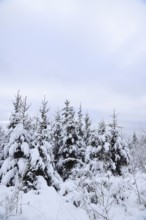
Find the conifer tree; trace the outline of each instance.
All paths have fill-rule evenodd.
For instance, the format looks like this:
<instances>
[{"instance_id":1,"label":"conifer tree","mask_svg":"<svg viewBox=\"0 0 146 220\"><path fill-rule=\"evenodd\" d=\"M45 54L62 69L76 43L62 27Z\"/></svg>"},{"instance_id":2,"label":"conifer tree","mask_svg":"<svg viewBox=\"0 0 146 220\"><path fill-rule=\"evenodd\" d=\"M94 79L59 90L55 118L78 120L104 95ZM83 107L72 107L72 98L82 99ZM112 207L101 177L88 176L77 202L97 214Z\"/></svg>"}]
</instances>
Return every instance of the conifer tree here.
<instances>
[{"instance_id":1,"label":"conifer tree","mask_svg":"<svg viewBox=\"0 0 146 220\"><path fill-rule=\"evenodd\" d=\"M58 165L59 160L61 156L60 154L60 150L63 145L63 130L61 118L59 110L56 113L54 123L52 129L52 144L54 159L55 166L58 171L59 166Z\"/></svg>"},{"instance_id":2,"label":"conifer tree","mask_svg":"<svg viewBox=\"0 0 146 220\"><path fill-rule=\"evenodd\" d=\"M131 161L130 161L132 173L133 172L137 170L141 170L142 172L146 172L146 150L145 152L146 146L146 137L145 133L146 132L142 133L140 137L137 137L136 133L134 132L129 145L130 145L130 153Z\"/></svg>"},{"instance_id":3,"label":"conifer tree","mask_svg":"<svg viewBox=\"0 0 146 220\"><path fill-rule=\"evenodd\" d=\"M13 100L13 105L14 107L13 112L10 118L10 122L8 126L8 129L12 129L10 128L14 129L15 128L18 123L19 125L19 123L21 119L21 110L22 96L20 94L20 90L18 90L17 94L16 94L14 102Z\"/></svg>"},{"instance_id":4,"label":"conifer tree","mask_svg":"<svg viewBox=\"0 0 146 220\"><path fill-rule=\"evenodd\" d=\"M58 185L57 180L58 177L54 170L53 161L52 147L50 144L50 135L49 122L47 114L49 110L50 109L46 106L48 105L48 101L44 98L40 109L40 113L41 115L38 130L39 131L35 133L33 138L32 145L31 153L29 162L30 166L26 174L25 178L25 182L28 188L38 189L37 188L38 180L39 176L43 177L46 181L49 186L54 185L57 189Z\"/></svg>"},{"instance_id":5,"label":"conifer tree","mask_svg":"<svg viewBox=\"0 0 146 220\"><path fill-rule=\"evenodd\" d=\"M29 108L30 108L31 105L28 105L27 102L27 96L25 96L24 99L21 100L20 110L21 114L21 120L20 118L21 122L26 130L30 130L31 128L31 119L28 114L29 113L27 113Z\"/></svg>"},{"instance_id":6,"label":"conifer tree","mask_svg":"<svg viewBox=\"0 0 146 220\"><path fill-rule=\"evenodd\" d=\"M38 132L39 128L39 117L37 116L35 116L31 118L31 131L32 135L37 132Z\"/></svg>"},{"instance_id":7,"label":"conifer tree","mask_svg":"<svg viewBox=\"0 0 146 220\"><path fill-rule=\"evenodd\" d=\"M108 170L108 164L110 159L109 154L109 143L107 143L106 126L105 122L103 121L102 120L99 124L98 129L92 130L92 131L90 135L90 144L91 145L87 146L86 155L86 163L88 164L89 168L90 171L95 175L100 172L104 172Z\"/></svg>"},{"instance_id":8,"label":"conifer tree","mask_svg":"<svg viewBox=\"0 0 146 220\"><path fill-rule=\"evenodd\" d=\"M92 134L91 129L91 121L88 113L86 113L84 121L84 141L86 146L92 145L91 144L91 132Z\"/></svg>"},{"instance_id":9,"label":"conifer tree","mask_svg":"<svg viewBox=\"0 0 146 220\"><path fill-rule=\"evenodd\" d=\"M106 124L104 120L103 120L99 122L98 129L98 134L100 135L104 135L106 132Z\"/></svg>"},{"instance_id":10,"label":"conifer tree","mask_svg":"<svg viewBox=\"0 0 146 220\"><path fill-rule=\"evenodd\" d=\"M59 166L59 172L62 177L64 180L68 178L72 173L72 171L76 166L79 153L79 149L77 144L78 138L76 131L76 125L74 117L75 113L73 107L70 107L70 104L68 100L65 103L65 107L63 110L62 116L63 116L62 122L63 124L63 133L64 137L63 140L63 144L60 149L59 153L61 156L58 164Z\"/></svg>"},{"instance_id":11,"label":"conifer tree","mask_svg":"<svg viewBox=\"0 0 146 220\"><path fill-rule=\"evenodd\" d=\"M122 168L128 165L129 163L129 156L127 143L124 141L120 135L119 128L117 120L117 116L114 109L114 111L112 116L112 120L110 124L109 125L109 136L110 152L112 161L111 166L111 171L116 175L121 175L122 173Z\"/></svg>"},{"instance_id":12,"label":"conifer tree","mask_svg":"<svg viewBox=\"0 0 146 220\"><path fill-rule=\"evenodd\" d=\"M78 158L83 162L85 162L85 152L86 148L84 140L83 120L82 106L80 105L78 113L78 116L76 126L76 132L78 137L78 141L77 142L79 151Z\"/></svg>"},{"instance_id":13,"label":"conifer tree","mask_svg":"<svg viewBox=\"0 0 146 220\"><path fill-rule=\"evenodd\" d=\"M107 172L109 169L112 161L111 158L110 149L109 138L108 136L106 123L103 121L101 121L98 126L97 132L96 137L97 135L96 144L96 149L94 150L94 154L92 154L94 159L92 160L96 161L95 166L97 171L102 172Z\"/></svg>"},{"instance_id":14,"label":"conifer tree","mask_svg":"<svg viewBox=\"0 0 146 220\"><path fill-rule=\"evenodd\" d=\"M83 138L83 119L82 106L80 105L78 113L77 127L77 133L79 137Z\"/></svg>"},{"instance_id":15,"label":"conifer tree","mask_svg":"<svg viewBox=\"0 0 146 220\"><path fill-rule=\"evenodd\" d=\"M2 127L1 125L0 127L0 167L1 167L4 160L3 150L5 141L5 132L3 128Z\"/></svg>"},{"instance_id":16,"label":"conifer tree","mask_svg":"<svg viewBox=\"0 0 146 220\"><path fill-rule=\"evenodd\" d=\"M138 139L136 133L134 131L132 138L132 143L135 144L137 143Z\"/></svg>"},{"instance_id":17,"label":"conifer tree","mask_svg":"<svg viewBox=\"0 0 146 220\"><path fill-rule=\"evenodd\" d=\"M8 186L19 185L23 185L22 183L24 179L25 173L28 168L28 163L30 155L31 141L31 137L29 133L24 127L25 126L21 123L24 119L22 114L21 116L21 97L19 92L18 91L16 98L17 99L13 102L14 108L14 113L16 113L12 115L15 117L12 117L10 122L9 129L7 137L7 143L5 143L4 150L4 157L5 159L0 170L0 179L2 183Z\"/></svg>"}]
</instances>

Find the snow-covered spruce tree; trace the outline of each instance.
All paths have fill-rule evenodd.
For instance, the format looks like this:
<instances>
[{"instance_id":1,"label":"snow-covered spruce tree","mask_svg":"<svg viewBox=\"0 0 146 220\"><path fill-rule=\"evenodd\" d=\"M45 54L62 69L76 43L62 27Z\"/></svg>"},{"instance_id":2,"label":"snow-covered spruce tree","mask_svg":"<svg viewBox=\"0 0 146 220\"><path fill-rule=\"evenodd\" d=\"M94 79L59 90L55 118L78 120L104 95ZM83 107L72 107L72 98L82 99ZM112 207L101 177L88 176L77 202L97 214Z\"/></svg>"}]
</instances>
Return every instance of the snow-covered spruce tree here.
<instances>
[{"instance_id":1,"label":"snow-covered spruce tree","mask_svg":"<svg viewBox=\"0 0 146 220\"><path fill-rule=\"evenodd\" d=\"M92 145L91 144L91 132L92 134L91 127L91 121L88 113L86 113L84 120L84 137L83 138L86 146Z\"/></svg>"},{"instance_id":2,"label":"snow-covered spruce tree","mask_svg":"<svg viewBox=\"0 0 146 220\"><path fill-rule=\"evenodd\" d=\"M5 159L0 170L0 181L7 186L19 185L19 186L23 187L23 183L25 174L28 168L28 164L30 155L31 137L29 134L29 131L25 129L25 122L23 125L21 122L23 119L20 106L21 102L20 94L18 93L16 97L16 99L14 103L13 101L14 109L16 114L16 118L14 117L13 116L14 122L11 118L7 139L7 142L4 147L4 151Z\"/></svg>"},{"instance_id":3,"label":"snow-covered spruce tree","mask_svg":"<svg viewBox=\"0 0 146 220\"><path fill-rule=\"evenodd\" d=\"M17 124L19 124L21 117L21 110L22 96L20 94L20 90L18 90L17 95L16 93L15 100L14 99L13 104L14 108L10 118L10 123L9 121L8 129L13 129L15 128Z\"/></svg>"},{"instance_id":4,"label":"snow-covered spruce tree","mask_svg":"<svg viewBox=\"0 0 146 220\"><path fill-rule=\"evenodd\" d=\"M32 121L28 113L28 109L30 108L31 104L29 106L27 103L27 96L25 96L23 100L22 98L21 105L21 119L20 120L23 125L23 126L26 130L30 131L32 126L31 123Z\"/></svg>"},{"instance_id":5,"label":"snow-covered spruce tree","mask_svg":"<svg viewBox=\"0 0 146 220\"><path fill-rule=\"evenodd\" d=\"M94 163L94 165L96 169L96 171L102 172L106 172L108 171L111 164L112 163L110 150L109 137L108 133L107 132L107 127L105 122L104 121L100 121L98 127L96 135L96 144L93 151L92 155L92 159Z\"/></svg>"},{"instance_id":6,"label":"snow-covered spruce tree","mask_svg":"<svg viewBox=\"0 0 146 220\"><path fill-rule=\"evenodd\" d=\"M135 159L133 158L136 158L136 154L139 147L138 148L139 142L139 140L135 132L134 132L132 136L128 141L128 145L130 153L130 157L132 158L132 164L133 162L135 163L136 161L135 162L134 161Z\"/></svg>"},{"instance_id":7,"label":"snow-covered spruce tree","mask_svg":"<svg viewBox=\"0 0 146 220\"><path fill-rule=\"evenodd\" d=\"M52 185L56 188L58 188L59 181L59 177L55 171L54 172L53 161L52 147L50 144L50 132L48 116L47 115L49 110L47 106L48 104L48 100L47 102L45 98L44 99L41 106L40 111L41 114L39 124L38 131L34 134L32 144L32 148L30 152L29 167L25 175L24 181L25 179L26 190L31 189L38 189L38 179L41 175L46 181L48 186Z\"/></svg>"},{"instance_id":8,"label":"snow-covered spruce tree","mask_svg":"<svg viewBox=\"0 0 146 220\"><path fill-rule=\"evenodd\" d=\"M128 147L127 143L122 138L120 134L119 128L117 120L117 116L114 110L112 117L112 121L109 124L109 134L110 154L112 161L110 165L110 168L113 174L116 175L122 175L122 168L126 167L129 163L130 161Z\"/></svg>"},{"instance_id":9,"label":"snow-covered spruce tree","mask_svg":"<svg viewBox=\"0 0 146 220\"><path fill-rule=\"evenodd\" d=\"M105 135L106 131L106 124L104 120L103 120L99 122L98 127L98 135L102 135L100 136Z\"/></svg>"},{"instance_id":10,"label":"snow-covered spruce tree","mask_svg":"<svg viewBox=\"0 0 146 220\"><path fill-rule=\"evenodd\" d=\"M107 133L106 125L104 121L101 121L99 124L97 131L92 132L91 144L92 145L87 147L86 158L86 160L89 164L90 169L94 175L95 175L102 172L103 173L108 171L112 163L111 155L110 150L110 144L107 142L109 141Z\"/></svg>"},{"instance_id":11,"label":"snow-covered spruce tree","mask_svg":"<svg viewBox=\"0 0 146 220\"><path fill-rule=\"evenodd\" d=\"M81 159L81 161L85 162L85 154L86 146L84 140L84 136L83 123L83 119L82 106L80 105L78 113L78 116L76 124L76 130L78 138L78 141L77 141L79 149L79 159Z\"/></svg>"},{"instance_id":12,"label":"snow-covered spruce tree","mask_svg":"<svg viewBox=\"0 0 146 220\"><path fill-rule=\"evenodd\" d=\"M31 123L31 129L32 135L38 131L39 127L39 117L38 116L34 116L33 118L32 116Z\"/></svg>"},{"instance_id":13,"label":"snow-covered spruce tree","mask_svg":"<svg viewBox=\"0 0 146 220\"><path fill-rule=\"evenodd\" d=\"M138 138L135 132L134 131L132 138L132 144L136 144L138 142Z\"/></svg>"},{"instance_id":14,"label":"snow-covered spruce tree","mask_svg":"<svg viewBox=\"0 0 146 220\"><path fill-rule=\"evenodd\" d=\"M28 132L29 131L26 131L21 123L19 123L10 134L9 142L8 142L7 146L9 149L8 153L8 157L5 160L0 170L0 176L1 182L7 186L12 186L23 182L23 178L28 167L28 163L30 155L30 150L31 138Z\"/></svg>"},{"instance_id":15,"label":"snow-covered spruce tree","mask_svg":"<svg viewBox=\"0 0 146 220\"><path fill-rule=\"evenodd\" d=\"M62 116L63 136L64 136L63 140L63 144L60 149L59 151L60 157L58 165L59 174L61 175L64 180L68 178L72 173L73 169L77 166L78 162L78 157L80 153L80 152L77 141L78 141L78 137L76 131L76 125L74 117L75 113L74 110L70 105L69 101L68 100L65 102L65 106L63 110L62 111Z\"/></svg>"},{"instance_id":16,"label":"snow-covered spruce tree","mask_svg":"<svg viewBox=\"0 0 146 220\"><path fill-rule=\"evenodd\" d=\"M99 123L98 130L98 152L97 156L100 166L101 164L101 170L103 167L103 171L106 172L108 171L110 167L112 162L110 148L109 140L109 135L107 131L107 126L105 122L106 121L102 121Z\"/></svg>"},{"instance_id":17,"label":"snow-covered spruce tree","mask_svg":"<svg viewBox=\"0 0 146 220\"><path fill-rule=\"evenodd\" d=\"M5 141L5 132L3 128L2 127L1 125L0 128L0 168L4 160L4 155L2 154L4 154L3 150Z\"/></svg>"},{"instance_id":18,"label":"snow-covered spruce tree","mask_svg":"<svg viewBox=\"0 0 146 220\"><path fill-rule=\"evenodd\" d=\"M11 133L16 126L20 123L21 119L21 108L22 96L20 94L20 90L18 90L17 95L16 93L15 100L13 102L13 108L14 108L9 120L8 128L8 132L7 130L5 137L5 142L3 148L3 156L5 160L8 156L9 148L9 141Z\"/></svg>"},{"instance_id":19,"label":"snow-covered spruce tree","mask_svg":"<svg viewBox=\"0 0 146 220\"><path fill-rule=\"evenodd\" d=\"M84 121L84 134L83 138L85 146L85 160L83 160L87 163L89 163L92 158L93 160L93 153L94 155L96 150L98 143L97 145L98 138L97 133L95 129L93 130L91 127L91 121L88 113L86 113Z\"/></svg>"},{"instance_id":20,"label":"snow-covered spruce tree","mask_svg":"<svg viewBox=\"0 0 146 220\"><path fill-rule=\"evenodd\" d=\"M83 130L83 119L82 106L80 105L78 113L77 126L77 133L79 137L83 138L84 133Z\"/></svg>"},{"instance_id":21,"label":"snow-covered spruce tree","mask_svg":"<svg viewBox=\"0 0 146 220\"><path fill-rule=\"evenodd\" d=\"M130 151L131 161L131 165L133 169L132 171L137 171L139 170L143 172L146 172L146 149L145 151L146 147L146 134L144 131L144 133L139 136L141 137L136 137L138 136L134 133L131 141L130 142Z\"/></svg>"},{"instance_id":22,"label":"snow-covered spruce tree","mask_svg":"<svg viewBox=\"0 0 146 220\"><path fill-rule=\"evenodd\" d=\"M86 147L85 158L85 162L78 174L76 180L77 178L77 185L82 188L85 192L86 193L85 204L90 207L91 204L97 204L99 200L98 195L98 186L96 182L98 178L98 176L100 176L106 173L109 169L110 165L112 161L110 157L109 148L108 137L106 129L106 125L104 121L100 121L99 125L97 130L91 130L91 128L89 129L90 133L89 137L91 138L89 143L91 144ZM98 217L96 216L95 220Z\"/></svg>"},{"instance_id":23,"label":"snow-covered spruce tree","mask_svg":"<svg viewBox=\"0 0 146 220\"><path fill-rule=\"evenodd\" d=\"M54 121L52 128L51 136L52 148L54 157L54 161L55 167L57 170L58 172L59 170L59 165L58 163L61 156L60 153L60 149L63 145L63 129L62 125L61 116L59 110L57 110Z\"/></svg>"}]
</instances>

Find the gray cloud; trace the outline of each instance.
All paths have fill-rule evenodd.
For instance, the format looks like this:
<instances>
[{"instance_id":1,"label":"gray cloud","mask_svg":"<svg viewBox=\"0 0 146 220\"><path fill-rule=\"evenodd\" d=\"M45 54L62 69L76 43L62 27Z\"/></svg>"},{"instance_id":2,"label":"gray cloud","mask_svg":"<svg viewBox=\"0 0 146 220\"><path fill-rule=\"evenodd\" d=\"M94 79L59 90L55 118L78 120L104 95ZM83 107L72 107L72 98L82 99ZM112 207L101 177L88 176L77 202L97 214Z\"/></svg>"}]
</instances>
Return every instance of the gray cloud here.
<instances>
[{"instance_id":1,"label":"gray cloud","mask_svg":"<svg viewBox=\"0 0 146 220\"><path fill-rule=\"evenodd\" d=\"M30 102L34 103L33 111L35 111L45 93L47 96L51 107L61 105L66 98L70 99L73 105L77 106L82 102L83 106L91 112L93 119L98 120L99 116L95 117L95 112L103 117L109 116L114 108L123 115L122 120L126 125L134 129L138 123L146 118L146 95L145 84L146 78L145 74L146 66L145 62L146 50L146 29L145 25L146 15L146 6L145 1L135 0L122 0L118 1L112 0L93 1L85 0L65 0L61 1L57 0L22 0L0 1L0 78L1 82L0 91L0 102L2 107L0 111L1 115L0 120L7 120L7 116L10 111L11 101L19 88L22 93L28 95Z\"/></svg>"}]
</instances>

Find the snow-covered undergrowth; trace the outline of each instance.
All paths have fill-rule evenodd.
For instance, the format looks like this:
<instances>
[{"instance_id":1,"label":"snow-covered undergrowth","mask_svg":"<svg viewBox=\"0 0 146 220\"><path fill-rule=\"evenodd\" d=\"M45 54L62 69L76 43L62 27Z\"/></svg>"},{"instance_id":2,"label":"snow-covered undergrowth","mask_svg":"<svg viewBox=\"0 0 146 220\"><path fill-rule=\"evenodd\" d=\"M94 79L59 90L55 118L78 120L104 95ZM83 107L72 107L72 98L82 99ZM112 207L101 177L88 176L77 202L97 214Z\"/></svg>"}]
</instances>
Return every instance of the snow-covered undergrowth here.
<instances>
[{"instance_id":1,"label":"snow-covered undergrowth","mask_svg":"<svg viewBox=\"0 0 146 220\"><path fill-rule=\"evenodd\" d=\"M81 207L86 210L90 219L93 220L93 219L118 220L142 220L146 219L146 174L138 173L134 178L132 174L127 174L127 176L123 177L103 176L99 176L95 179L90 181L85 179L81 184L81 178L78 182L78 184L74 183L70 180L63 183L62 190L60 191L61 195L64 195L66 201L71 202L77 206Z\"/></svg>"},{"instance_id":2,"label":"snow-covered undergrowth","mask_svg":"<svg viewBox=\"0 0 146 220\"><path fill-rule=\"evenodd\" d=\"M42 177L39 178L40 189L36 191L31 190L27 193L23 193L14 187L5 187L4 185L0 185L0 220L37 220L35 219L43 220L78 220L82 219L87 220L92 219L119 220L142 220L146 219L146 174L137 173L136 178L137 186L136 188L135 180L132 175L128 175L125 177L112 177L114 176L106 177L100 177L91 184L90 182L88 186L85 180L82 184L78 181L68 180L61 185L61 189L59 193L55 191L54 187L48 187ZM138 200L140 195L140 201ZM89 191L89 186L91 187Z\"/></svg>"}]
</instances>

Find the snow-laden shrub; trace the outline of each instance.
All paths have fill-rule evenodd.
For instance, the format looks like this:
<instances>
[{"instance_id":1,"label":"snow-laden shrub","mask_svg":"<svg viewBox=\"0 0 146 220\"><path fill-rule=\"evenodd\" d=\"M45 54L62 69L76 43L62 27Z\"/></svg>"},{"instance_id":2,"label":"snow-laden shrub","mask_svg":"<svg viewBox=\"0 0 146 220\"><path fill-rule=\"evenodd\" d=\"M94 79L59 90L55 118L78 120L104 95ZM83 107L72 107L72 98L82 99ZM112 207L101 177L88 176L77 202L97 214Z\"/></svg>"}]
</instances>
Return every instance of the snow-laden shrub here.
<instances>
[{"instance_id":1,"label":"snow-laden shrub","mask_svg":"<svg viewBox=\"0 0 146 220\"><path fill-rule=\"evenodd\" d=\"M81 207L86 210L91 220L100 219L111 220L112 211L114 206L118 206L123 208L122 209L126 212L128 208L127 206L127 202L131 193L133 189L131 185L130 179L125 177L117 177L113 176L110 172L106 174L98 174L97 176L93 176L92 171L91 173L89 169L84 169L84 172L80 173L78 173L78 177L74 180L68 180L63 183L62 182L60 194L64 197L67 202L72 202L75 206L80 207Z\"/></svg>"}]
</instances>

